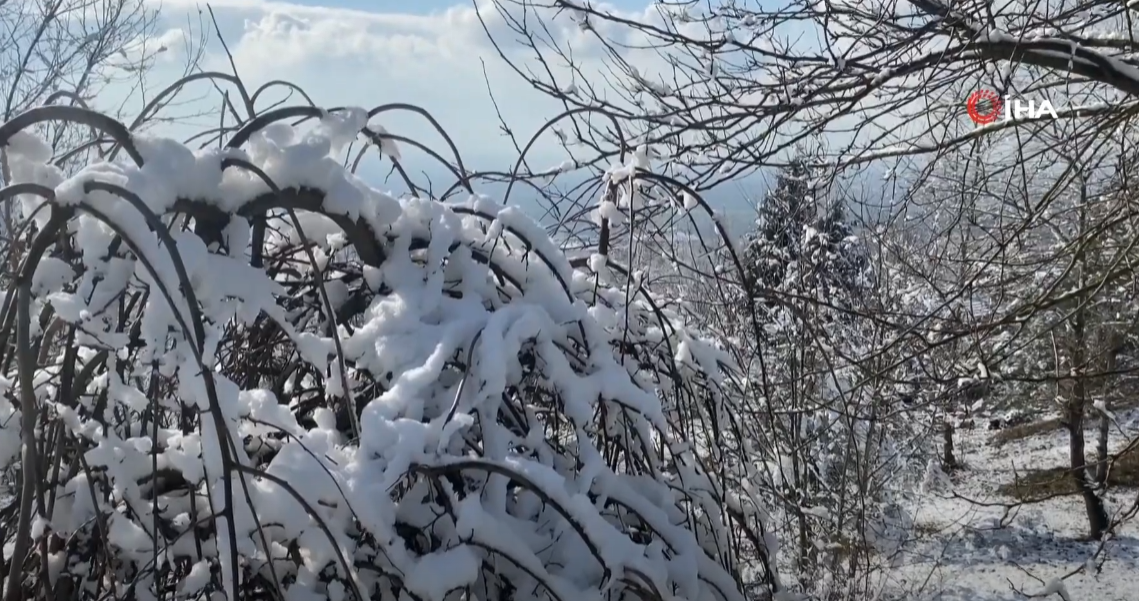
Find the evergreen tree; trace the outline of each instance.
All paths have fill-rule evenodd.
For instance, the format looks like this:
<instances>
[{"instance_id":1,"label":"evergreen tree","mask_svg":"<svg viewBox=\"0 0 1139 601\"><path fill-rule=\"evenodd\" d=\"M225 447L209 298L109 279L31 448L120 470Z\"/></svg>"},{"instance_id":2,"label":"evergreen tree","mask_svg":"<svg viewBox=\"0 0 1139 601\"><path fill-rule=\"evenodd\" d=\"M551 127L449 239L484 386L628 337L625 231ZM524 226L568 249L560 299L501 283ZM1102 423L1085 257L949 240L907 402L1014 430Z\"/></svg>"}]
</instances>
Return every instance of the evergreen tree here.
<instances>
[{"instance_id":1,"label":"evergreen tree","mask_svg":"<svg viewBox=\"0 0 1139 601\"><path fill-rule=\"evenodd\" d=\"M826 300L830 305L848 306L861 296L861 291L868 283L869 263L862 246L858 243L842 202L827 200L820 178L805 157L798 157L778 174L775 184L758 208L757 226L747 241L743 259L747 278L753 291L761 297L767 297L769 308L777 301L769 293L783 291Z\"/></svg>"}]
</instances>

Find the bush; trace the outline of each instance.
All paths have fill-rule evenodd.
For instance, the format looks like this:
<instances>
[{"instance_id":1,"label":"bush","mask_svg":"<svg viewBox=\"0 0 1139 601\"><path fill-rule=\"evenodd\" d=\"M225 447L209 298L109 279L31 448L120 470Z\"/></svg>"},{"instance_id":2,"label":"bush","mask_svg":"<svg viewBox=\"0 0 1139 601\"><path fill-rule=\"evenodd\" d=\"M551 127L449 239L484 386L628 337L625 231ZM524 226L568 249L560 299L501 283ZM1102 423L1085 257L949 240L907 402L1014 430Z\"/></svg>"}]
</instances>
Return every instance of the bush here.
<instances>
[{"instance_id":1,"label":"bush","mask_svg":"<svg viewBox=\"0 0 1139 601\"><path fill-rule=\"evenodd\" d=\"M389 109L325 111L301 106L253 115L222 149L193 151L176 141L135 136L120 124L89 110L43 106L0 126L16 182L0 191L0 200L21 203L25 244L0 320L4 371L0 457L17 477L4 531L12 560L6 587L23 597L120 598L202 597L215 590L233 598L440 600L460 587L483 599L575 598L612 592L621 597L743 600L737 557L768 542L754 504L725 490L723 466L703 466L701 440L715 445L716 416L726 412L718 385L727 363L722 353L683 326L631 278L612 278L568 261L542 230L517 210L474 195L465 203L394 197L371 187L341 167L340 153L361 133L399 166L392 141L368 121ZM25 129L53 118L83 123L112 138L130 161L94 163L68 180L50 162L51 150ZM297 118L320 123L306 132L284 122Z\"/></svg>"}]
</instances>

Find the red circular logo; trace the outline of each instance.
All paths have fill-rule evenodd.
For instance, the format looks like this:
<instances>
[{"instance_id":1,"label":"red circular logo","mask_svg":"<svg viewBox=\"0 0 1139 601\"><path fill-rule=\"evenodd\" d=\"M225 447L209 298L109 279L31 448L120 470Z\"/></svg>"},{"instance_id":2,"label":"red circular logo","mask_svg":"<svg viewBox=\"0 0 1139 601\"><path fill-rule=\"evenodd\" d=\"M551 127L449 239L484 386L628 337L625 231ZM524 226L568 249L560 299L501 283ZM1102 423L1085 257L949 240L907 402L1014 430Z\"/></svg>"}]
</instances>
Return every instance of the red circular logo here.
<instances>
[{"instance_id":1,"label":"red circular logo","mask_svg":"<svg viewBox=\"0 0 1139 601\"><path fill-rule=\"evenodd\" d=\"M976 124L983 125L995 122L998 118L1002 109L1003 103L999 95L995 92L988 90L977 90L970 95L966 103L966 108L969 116Z\"/></svg>"}]
</instances>

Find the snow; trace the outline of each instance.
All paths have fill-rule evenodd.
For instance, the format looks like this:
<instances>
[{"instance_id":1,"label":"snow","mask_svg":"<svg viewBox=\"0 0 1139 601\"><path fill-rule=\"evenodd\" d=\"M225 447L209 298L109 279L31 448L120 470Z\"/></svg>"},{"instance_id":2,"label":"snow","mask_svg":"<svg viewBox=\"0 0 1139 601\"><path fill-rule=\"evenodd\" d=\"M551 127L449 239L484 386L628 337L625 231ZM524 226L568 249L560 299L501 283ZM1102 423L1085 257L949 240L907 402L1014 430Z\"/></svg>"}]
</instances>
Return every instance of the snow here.
<instances>
[{"instance_id":1,"label":"snow","mask_svg":"<svg viewBox=\"0 0 1139 601\"><path fill-rule=\"evenodd\" d=\"M39 137L24 131L18 131L7 142L7 152L9 157L16 158L41 165L48 163L53 155L52 147Z\"/></svg>"},{"instance_id":2,"label":"snow","mask_svg":"<svg viewBox=\"0 0 1139 601\"><path fill-rule=\"evenodd\" d=\"M616 204L607 199L599 203L597 211L600 217L608 220L614 224L620 224L625 222L625 215L621 211Z\"/></svg>"},{"instance_id":3,"label":"snow","mask_svg":"<svg viewBox=\"0 0 1139 601\"><path fill-rule=\"evenodd\" d=\"M49 524L48 520L41 515L36 515L33 519L31 534L32 540L39 540L46 532L48 530Z\"/></svg>"},{"instance_id":4,"label":"snow","mask_svg":"<svg viewBox=\"0 0 1139 601\"><path fill-rule=\"evenodd\" d=\"M77 325L75 338L44 347L30 382L46 424L75 439L83 464L41 484L59 501L29 522L33 538L106 536L114 579L132 582L152 560L179 566L170 581L181 597L237 598L234 566L268 579L269 566L288 577L287 599L393 598L444 601L469 587L472 598L496 598L506 582L518 598L601 599L634 597L628 582L641 580L670 600L739 601L751 598L740 582L783 581L787 546L762 502L771 486L790 486L786 456L758 459L767 432L752 424L757 439L727 443L706 433L743 420L725 392L750 369L722 344L687 326L692 316L663 308L684 295L657 298L643 286L651 274L641 265L620 266L621 250L579 249L572 262L546 230L520 209L477 194L462 203L394 196L346 172L342 155L364 129L386 133L362 108L327 112L304 129L279 121L254 134L242 148L193 150L171 139L135 137L144 164L96 163L64 178L44 141L22 132L7 141L16 181L35 181L55 191L51 206L77 211L63 230L79 252L52 252L37 262L30 288L32 312ZM1098 543L1077 540L1084 527L1077 499L1066 497L1014 508L995 489L1026 470L1065 462L1063 434L1048 432L997 447L980 431L959 433L956 452L968 468L950 475L934 461L915 465L916 490L889 490L888 500L873 503L864 533L884 571L882 599L1008 601L1011 588L1033 595L1112 601L1135 598L1139 531L1127 522L1098 554ZM650 202L636 176L662 157L649 144L638 144L626 163L612 166L592 216L616 226ZM845 510L831 497L796 499L788 509L824 534L809 542L827 553L842 547L824 536L844 529ZM23 448L19 387L0 376L0 465L10 468ZM252 267L251 230L262 217L269 223L264 267ZM1097 400L1095 410L1134 436L1137 413L1115 414ZM67 548L47 559L53 576L82 562ZM46 224L42 200L21 198L21 213ZM64 376L91 366L93 372L63 399ZM1113 513L1134 499L1134 491L1114 491L1107 497ZM842 416L822 415L803 427L816 436ZM700 205L694 193L672 200L688 212ZM273 184L240 166L221 167L226 160L257 166ZM379 141L381 155L400 161L399 147ZM333 320L322 300L334 310L354 308L349 320ZM729 217L712 209L711 221L726 232ZM823 386L837 396L850 391L847 381ZM191 218L195 227L174 227L173 214ZM848 434L865 440L870 426L857 425ZM754 555L736 567L742 543ZM744 522L759 535L741 543ZM774 600L807 599L780 590ZM976 364L979 379L990 378L986 365ZM806 240L825 233L807 226ZM577 168L571 160L550 173Z\"/></svg>"},{"instance_id":5,"label":"snow","mask_svg":"<svg viewBox=\"0 0 1139 601\"><path fill-rule=\"evenodd\" d=\"M387 156L396 161L400 161L402 157L398 144L395 140L386 136L390 136L389 132L381 124L374 122L370 122L367 127L380 136L379 150L383 156Z\"/></svg>"},{"instance_id":6,"label":"snow","mask_svg":"<svg viewBox=\"0 0 1139 601\"><path fill-rule=\"evenodd\" d=\"M827 520L831 519L829 510L824 507L804 507L802 509L805 514Z\"/></svg>"},{"instance_id":7,"label":"snow","mask_svg":"<svg viewBox=\"0 0 1139 601\"><path fill-rule=\"evenodd\" d=\"M1015 501L994 491L1027 470L1063 465L1067 460L1067 436L1061 428L995 446L992 441L993 432L985 430L957 430L954 450L966 468L950 477L931 467L939 484L926 489L906 504L924 535L913 536L902 546L904 559L892 577L898 584L922 582L927 592L915 598L933 601L1005 601L1022 597L1009 590L1013 588L1026 594L1064 600L1131 601L1139 587L1139 576L1133 567L1139 559L1139 524L1126 521L1106 546L1098 562L1094 557L1100 543L1083 540L1087 527L1081 500L1073 495L1015 507L1007 514L1003 506ZM1139 432L1139 411L1131 410L1120 421L1127 427L1114 438L1114 453ZM1135 490L1117 489L1107 495L1109 516L1135 503ZM1088 424L1087 436L1094 441L1094 425Z\"/></svg>"},{"instance_id":8,"label":"snow","mask_svg":"<svg viewBox=\"0 0 1139 601\"><path fill-rule=\"evenodd\" d=\"M37 266L32 279L32 293L38 296L47 295L58 291L75 277L75 272L68 263L60 259L52 257L45 257Z\"/></svg>"},{"instance_id":9,"label":"snow","mask_svg":"<svg viewBox=\"0 0 1139 601\"><path fill-rule=\"evenodd\" d=\"M488 569L521 583L537 578L567 599L597 599L628 587L624 575L643 574L658 590L680 590L691 599L744 600L721 552L731 544L731 522L710 493L723 484L671 449L683 442L670 413L680 409L691 419L710 419L706 403L688 391L724 379L720 353L674 313L650 311L640 270L631 278L608 278L609 258L599 254L575 268L543 228L521 211L479 196L461 204L391 196L346 172L339 155L366 124L366 112L345 108L304 129L278 121L252 136L245 147L195 151L167 138L136 138L143 164L94 163L65 179L33 137L15 138L19 176L54 188L53 203L77 212L65 229L80 250L74 264L52 254L39 261L32 283L33 313L50 303L66 321L83 326L75 341L83 362L102 352L103 362L69 405L51 400L47 414L84 442L84 461L98 478L81 469L53 485L61 502L35 522L34 532L87 533L106 517L108 542L125 575L152 560L157 537L164 561L187 560L176 589L185 598L207 590L234 599L233 565L267 571L266 559L299 548L300 562L274 560L274 569L292 576L286 598L346 598L378 584L366 567L403 574L405 587L427 601L443 601L448 591L488 580ZM249 229L267 207L296 209L301 228L274 212L265 257L293 257L289 269L252 267ZM317 275L335 279L324 284L330 303L342 307L356 293L368 299L352 328L331 328L309 280ZM21 449L19 412L6 395L0 398L0 459L10 465ZM274 374L245 378L239 374L263 360L235 340L272 331ZM634 468L611 463L605 445L617 428L626 428L638 455ZM63 355L53 349L31 385L53 399ZM683 386L661 385L644 370L665 371L682 344L687 354ZM167 227L172 212L219 225L215 245L194 228ZM360 405L359 432L345 432L337 413L346 398ZM438 546L420 549L403 531L429 531ZM626 167L647 166L657 155L644 145ZM252 163L276 185L239 166L221 169L225 159ZM624 214L607 199L597 210L615 222ZM302 228L319 270L297 250ZM644 526L614 516L635 512ZM648 367L626 360L631 348ZM349 266L363 275L349 281Z\"/></svg>"},{"instance_id":10,"label":"snow","mask_svg":"<svg viewBox=\"0 0 1139 601\"><path fill-rule=\"evenodd\" d=\"M1060 596L1065 601L1072 601L1071 597L1063 580L1058 577L1054 577L1047 582L1043 588L1038 594L1040 596L1046 596L1055 594Z\"/></svg>"},{"instance_id":11,"label":"snow","mask_svg":"<svg viewBox=\"0 0 1139 601\"><path fill-rule=\"evenodd\" d=\"M445 551L433 553L420 558L411 572L406 575L405 582L409 589L417 593L426 601L444 601L446 594L452 590L474 584L479 575L480 561L479 555L469 546L459 546Z\"/></svg>"},{"instance_id":12,"label":"snow","mask_svg":"<svg viewBox=\"0 0 1139 601\"><path fill-rule=\"evenodd\" d=\"M589 257L589 265L591 270L601 278L608 278L610 274L608 267L608 257L602 254L594 253Z\"/></svg>"},{"instance_id":13,"label":"snow","mask_svg":"<svg viewBox=\"0 0 1139 601\"><path fill-rule=\"evenodd\" d=\"M209 561L204 559L195 563L188 574L179 584L179 593L187 597L193 597L203 589L208 584L210 577L210 565Z\"/></svg>"},{"instance_id":14,"label":"snow","mask_svg":"<svg viewBox=\"0 0 1139 601\"><path fill-rule=\"evenodd\" d=\"M0 423L3 427L0 431L0 466L7 468L19 455L22 448L21 435L21 414L8 398L7 394L2 394L0 398ZM1 384L0 388L9 388Z\"/></svg>"},{"instance_id":15,"label":"snow","mask_svg":"<svg viewBox=\"0 0 1139 601\"><path fill-rule=\"evenodd\" d=\"M686 190L681 192L682 200L682 204L685 211L691 211L699 206L699 200L693 195Z\"/></svg>"}]
</instances>

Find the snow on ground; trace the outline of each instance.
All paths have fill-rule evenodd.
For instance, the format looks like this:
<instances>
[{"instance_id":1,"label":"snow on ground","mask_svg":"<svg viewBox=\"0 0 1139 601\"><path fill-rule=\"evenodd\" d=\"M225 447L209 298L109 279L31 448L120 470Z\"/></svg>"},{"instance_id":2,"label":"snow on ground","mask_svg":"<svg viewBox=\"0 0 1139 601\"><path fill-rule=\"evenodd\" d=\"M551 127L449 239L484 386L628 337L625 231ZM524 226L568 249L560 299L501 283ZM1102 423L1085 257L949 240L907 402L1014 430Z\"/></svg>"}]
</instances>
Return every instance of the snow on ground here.
<instances>
[{"instance_id":1,"label":"snow on ground","mask_svg":"<svg viewBox=\"0 0 1139 601\"><path fill-rule=\"evenodd\" d=\"M907 598L934 601L1010 601L1034 594L1047 599L1062 599L1050 581L1085 566L1099 544L1084 541L1088 528L1081 499L1075 495L1005 510L1014 499L996 493L997 487L1013 481L1015 473L1064 465L1067 460L1067 434L1060 429L995 447L991 442L992 432L979 429L956 433L957 458L966 464L966 469L955 474L952 486L922 496L913 508L920 539L911 544L904 565L893 572L894 588L911 591ZM1099 574L1080 573L1063 582L1071 601L1139 601L1139 524L1133 521L1124 525L1107 545ZM1113 452L1139 433L1139 410L1117 416L1119 428L1113 432ZM1108 513L1114 515L1136 502L1137 491L1118 489L1108 493ZM1088 430L1088 452L1092 453L1094 433Z\"/></svg>"}]
</instances>

